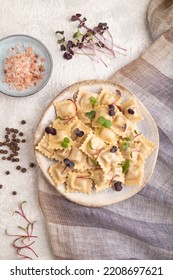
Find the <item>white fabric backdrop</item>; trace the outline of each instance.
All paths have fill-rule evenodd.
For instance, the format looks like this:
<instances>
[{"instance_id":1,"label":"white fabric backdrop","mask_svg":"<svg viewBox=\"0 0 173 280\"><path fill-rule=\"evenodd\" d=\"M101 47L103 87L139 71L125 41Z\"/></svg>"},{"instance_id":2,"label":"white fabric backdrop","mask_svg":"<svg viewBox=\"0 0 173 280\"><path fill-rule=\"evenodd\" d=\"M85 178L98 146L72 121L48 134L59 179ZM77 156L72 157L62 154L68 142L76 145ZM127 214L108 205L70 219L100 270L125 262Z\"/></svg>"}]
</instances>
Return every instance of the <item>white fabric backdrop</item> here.
<instances>
[{"instance_id":1,"label":"white fabric backdrop","mask_svg":"<svg viewBox=\"0 0 173 280\"><path fill-rule=\"evenodd\" d=\"M22 129L26 136L27 142L21 151L21 164L27 167L30 162L35 162L33 145L34 133L42 113L44 109L57 94L64 88L75 82L87 79L106 79L119 69L138 57L151 42L147 28L146 16L147 8L150 0L145 0L141 1L137 0L105 0L75 0L71 1L65 0L0 0L0 38L14 34L27 34L37 38L47 45L52 55L54 64L52 76L49 82L42 91L33 96L25 98L11 98L0 94L0 141L2 141L4 135L3 131L6 126L11 127L18 127ZM19 202L27 200L28 204L26 205L27 211L31 219L38 221L35 227L35 230L39 237L35 247L40 259L53 259L49 241L43 217L38 204L37 195L37 169L28 168L28 172L24 174L16 171L15 164L6 161L2 161L0 156L0 183L3 187L0 191L0 259L16 259L17 257L14 249L11 245L13 238L6 236L4 232L6 228L13 233L18 232L17 227L20 223L18 218L12 215L13 211L17 209ZM120 56L116 59L110 60L108 68L101 64L95 64L86 57L82 57L76 56L73 60L69 61L64 60L56 42L56 37L54 33L57 30L63 30L70 35L74 30L75 24L69 22L70 15L79 12L86 16L90 25L96 24L100 21L107 22L114 39L116 43L123 47L127 48L127 56ZM20 122L23 118L27 121L27 125L20 126ZM11 174L9 176L5 175L5 170L10 170ZM17 191L16 197L11 194L13 190Z\"/></svg>"}]
</instances>

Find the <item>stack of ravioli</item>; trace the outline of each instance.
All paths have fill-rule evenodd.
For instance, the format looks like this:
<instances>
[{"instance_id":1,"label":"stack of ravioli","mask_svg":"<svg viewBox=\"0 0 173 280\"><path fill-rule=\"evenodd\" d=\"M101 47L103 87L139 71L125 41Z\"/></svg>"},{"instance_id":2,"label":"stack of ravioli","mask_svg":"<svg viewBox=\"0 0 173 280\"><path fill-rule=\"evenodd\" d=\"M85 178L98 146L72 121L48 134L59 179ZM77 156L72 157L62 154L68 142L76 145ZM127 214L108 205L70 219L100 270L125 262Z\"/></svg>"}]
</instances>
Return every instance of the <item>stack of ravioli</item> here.
<instances>
[{"instance_id":1,"label":"stack of ravioli","mask_svg":"<svg viewBox=\"0 0 173 280\"><path fill-rule=\"evenodd\" d=\"M117 84L117 90L113 92L103 88L99 94L80 88L75 99L69 99L54 103L57 118L49 125L57 133L45 133L40 141L36 146L36 149L53 162L48 171L56 187L60 186L61 184L65 183L66 192L79 192L89 194L92 192L99 192L112 187L114 183L119 182L127 186L141 185L144 171L145 159L153 152L156 147L153 143L141 134L136 127L136 124L143 119L134 98L127 100L123 100L121 90ZM65 163L64 159L68 159L74 163L73 168L68 167ZM82 136L78 137L75 132L82 131ZM114 113L110 115L110 107L113 107ZM115 152L111 152L113 147Z\"/></svg>"}]
</instances>

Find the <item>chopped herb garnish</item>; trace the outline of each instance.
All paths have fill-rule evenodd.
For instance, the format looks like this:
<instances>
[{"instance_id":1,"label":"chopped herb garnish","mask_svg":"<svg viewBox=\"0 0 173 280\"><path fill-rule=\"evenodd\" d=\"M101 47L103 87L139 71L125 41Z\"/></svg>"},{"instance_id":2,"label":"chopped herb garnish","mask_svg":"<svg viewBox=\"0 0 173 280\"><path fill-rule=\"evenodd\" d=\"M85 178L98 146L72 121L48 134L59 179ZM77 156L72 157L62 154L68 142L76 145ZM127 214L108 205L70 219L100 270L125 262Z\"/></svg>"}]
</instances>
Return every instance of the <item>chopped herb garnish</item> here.
<instances>
[{"instance_id":1,"label":"chopped herb garnish","mask_svg":"<svg viewBox=\"0 0 173 280\"><path fill-rule=\"evenodd\" d=\"M112 122L109 120L103 117L99 117L97 121L100 122L98 123L102 125L101 126L108 128L110 128L112 126Z\"/></svg>"},{"instance_id":2,"label":"chopped herb garnish","mask_svg":"<svg viewBox=\"0 0 173 280\"><path fill-rule=\"evenodd\" d=\"M134 132L135 134L139 134L138 133L135 129Z\"/></svg>"},{"instance_id":3,"label":"chopped herb garnish","mask_svg":"<svg viewBox=\"0 0 173 280\"><path fill-rule=\"evenodd\" d=\"M131 151L130 156L130 158L133 158L133 153Z\"/></svg>"},{"instance_id":4,"label":"chopped herb garnish","mask_svg":"<svg viewBox=\"0 0 173 280\"><path fill-rule=\"evenodd\" d=\"M130 146L129 142L124 142L122 146L123 150L125 150L126 151L129 147Z\"/></svg>"},{"instance_id":5,"label":"chopped herb garnish","mask_svg":"<svg viewBox=\"0 0 173 280\"><path fill-rule=\"evenodd\" d=\"M88 118L93 119L95 117L96 113L95 111L89 111L91 112L86 112L85 114Z\"/></svg>"},{"instance_id":6,"label":"chopped herb garnish","mask_svg":"<svg viewBox=\"0 0 173 280\"><path fill-rule=\"evenodd\" d=\"M122 165L122 172L125 173L127 172L130 166L130 160L126 159Z\"/></svg>"},{"instance_id":7,"label":"chopped herb garnish","mask_svg":"<svg viewBox=\"0 0 173 280\"><path fill-rule=\"evenodd\" d=\"M90 97L90 103L95 106L98 106L98 100L94 97Z\"/></svg>"}]
</instances>

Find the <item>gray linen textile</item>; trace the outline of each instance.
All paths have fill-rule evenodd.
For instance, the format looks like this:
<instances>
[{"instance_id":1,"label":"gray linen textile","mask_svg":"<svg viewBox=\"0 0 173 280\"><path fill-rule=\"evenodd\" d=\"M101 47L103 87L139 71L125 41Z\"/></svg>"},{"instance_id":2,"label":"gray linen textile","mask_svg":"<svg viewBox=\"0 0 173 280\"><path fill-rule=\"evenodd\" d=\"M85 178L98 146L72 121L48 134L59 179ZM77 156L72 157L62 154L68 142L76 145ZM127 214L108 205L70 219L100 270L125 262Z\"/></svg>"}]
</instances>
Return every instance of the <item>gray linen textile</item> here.
<instances>
[{"instance_id":1,"label":"gray linen textile","mask_svg":"<svg viewBox=\"0 0 173 280\"><path fill-rule=\"evenodd\" d=\"M131 91L143 102L154 118L158 126L160 137L160 146L158 159L154 173L149 183L144 189L134 196L129 199L114 205L98 208L90 208L77 205L65 199L51 186L40 175L39 186L39 194L40 204L46 219L50 238L54 255L58 259L169 259L173 259L173 28L157 39L144 54L139 58L120 70L112 76L110 80L121 84Z\"/></svg>"},{"instance_id":2,"label":"gray linen textile","mask_svg":"<svg viewBox=\"0 0 173 280\"><path fill-rule=\"evenodd\" d=\"M149 26L151 33L153 39L156 39L162 34L166 31L173 27L173 0L151 0L148 10L148 18Z\"/></svg>"}]
</instances>

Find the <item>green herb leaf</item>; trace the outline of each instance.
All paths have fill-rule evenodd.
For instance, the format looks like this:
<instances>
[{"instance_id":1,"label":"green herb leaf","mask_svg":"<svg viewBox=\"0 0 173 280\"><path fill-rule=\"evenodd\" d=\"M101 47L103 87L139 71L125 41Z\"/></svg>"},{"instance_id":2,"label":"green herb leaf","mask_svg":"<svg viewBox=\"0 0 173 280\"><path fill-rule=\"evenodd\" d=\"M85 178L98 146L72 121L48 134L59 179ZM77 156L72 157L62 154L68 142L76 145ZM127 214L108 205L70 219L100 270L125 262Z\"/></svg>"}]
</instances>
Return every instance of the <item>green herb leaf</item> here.
<instances>
[{"instance_id":1,"label":"green herb leaf","mask_svg":"<svg viewBox=\"0 0 173 280\"><path fill-rule=\"evenodd\" d=\"M103 125L104 127L109 128L112 126L112 122L111 121L106 119Z\"/></svg>"},{"instance_id":2,"label":"green herb leaf","mask_svg":"<svg viewBox=\"0 0 173 280\"><path fill-rule=\"evenodd\" d=\"M135 134L139 134L138 133L135 129L134 132Z\"/></svg>"},{"instance_id":3,"label":"green herb leaf","mask_svg":"<svg viewBox=\"0 0 173 280\"><path fill-rule=\"evenodd\" d=\"M122 172L125 173L127 172L130 166L130 160L128 160L126 159L122 165Z\"/></svg>"},{"instance_id":4,"label":"green herb leaf","mask_svg":"<svg viewBox=\"0 0 173 280\"><path fill-rule=\"evenodd\" d=\"M63 35L64 33L64 31L57 31L54 33Z\"/></svg>"},{"instance_id":5,"label":"green herb leaf","mask_svg":"<svg viewBox=\"0 0 173 280\"><path fill-rule=\"evenodd\" d=\"M65 37L64 37L61 39L57 40L58 44L63 44L65 41Z\"/></svg>"},{"instance_id":6,"label":"green herb leaf","mask_svg":"<svg viewBox=\"0 0 173 280\"><path fill-rule=\"evenodd\" d=\"M130 158L133 158L133 153L131 151L130 156Z\"/></svg>"},{"instance_id":7,"label":"green herb leaf","mask_svg":"<svg viewBox=\"0 0 173 280\"><path fill-rule=\"evenodd\" d=\"M130 141L133 140L129 137L125 137L124 140L126 141Z\"/></svg>"},{"instance_id":8,"label":"green herb leaf","mask_svg":"<svg viewBox=\"0 0 173 280\"><path fill-rule=\"evenodd\" d=\"M102 125L104 124L106 119L103 117L99 117L97 121Z\"/></svg>"},{"instance_id":9,"label":"green herb leaf","mask_svg":"<svg viewBox=\"0 0 173 280\"><path fill-rule=\"evenodd\" d=\"M63 142L69 144L70 142L69 138L67 137L66 136L63 140Z\"/></svg>"},{"instance_id":10,"label":"green herb leaf","mask_svg":"<svg viewBox=\"0 0 173 280\"><path fill-rule=\"evenodd\" d=\"M88 118L93 119L95 116L96 115L95 111L89 111L91 112L86 112L85 114Z\"/></svg>"},{"instance_id":11,"label":"green herb leaf","mask_svg":"<svg viewBox=\"0 0 173 280\"><path fill-rule=\"evenodd\" d=\"M122 146L122 149L126 151L129 147L130 146L129 142L124 142Z\"/></svg>"},{"instance_id":12,"label":"green herb leaf","mask_svg":"<svg viewBox=\"0 0 173 280\"><path fill-rule=\"evenodd\" d=\"M68 148L68 143L62 142L61 145L63 148Z\"/></svg>"},{"instance_id":13,"label":"green herb leaf","mask_svg":"<svg viewBox=\"0 0 173 280\"><path fill-rule=\"evenodd\" d=\"M95 106L98 106L98 100L94 97L90 97L90 103Z\"/></svg>"}]
</instances>

